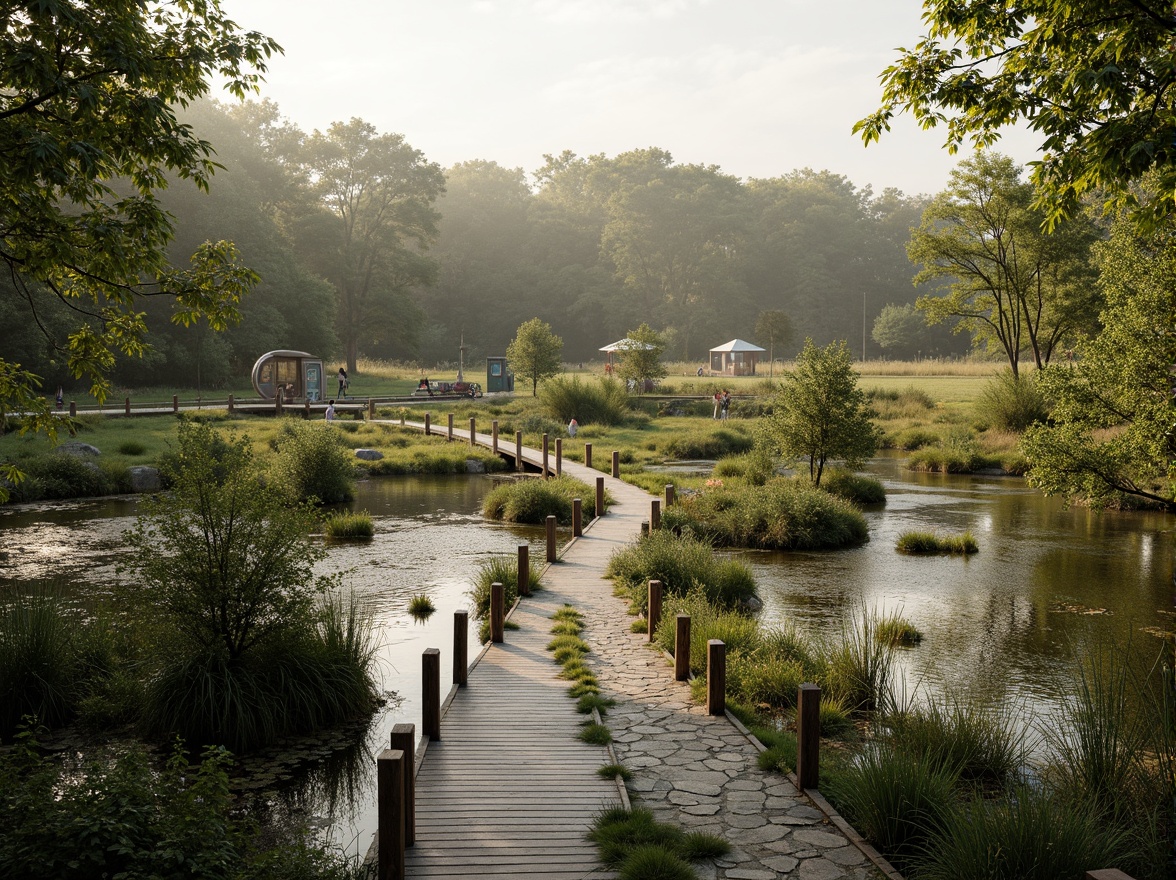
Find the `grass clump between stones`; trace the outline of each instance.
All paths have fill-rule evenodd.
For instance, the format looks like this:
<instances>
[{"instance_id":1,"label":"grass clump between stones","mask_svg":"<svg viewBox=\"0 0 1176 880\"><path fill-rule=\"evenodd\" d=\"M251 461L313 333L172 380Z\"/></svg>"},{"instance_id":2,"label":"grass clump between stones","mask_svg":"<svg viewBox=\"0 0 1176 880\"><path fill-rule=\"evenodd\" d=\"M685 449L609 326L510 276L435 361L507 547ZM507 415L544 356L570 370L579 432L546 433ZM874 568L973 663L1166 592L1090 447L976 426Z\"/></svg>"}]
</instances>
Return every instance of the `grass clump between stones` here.
<instances>
[{"instance_id":1,"label":"grass clump between stones","mask_svg":"<svg viewBox=\"0 0 1176 880\"><path fill-rule=\"evenodd\" d=\"M717 858L730 853L730 844L711 834L685 832L673 826L657 822L650 810L642 808L625 809L619 806L605 810L595 818L589 837L597 846L603 863L616 870L621 877L649 879L656 878L692 880L697 876L689 862Z\"/></svg>"},{"instance_id":2,"label":"grass clump between stones","mask_svg":"<svg viewBox=\"0 0 1176 880\"><path fill-rule=\"evenodd\" d=\"M588 722L582 727L578 737L582 742L598 745L607 745L612 742L612 737L611 732L607 726L593 722Z\"/></svg>"}]
</instances>

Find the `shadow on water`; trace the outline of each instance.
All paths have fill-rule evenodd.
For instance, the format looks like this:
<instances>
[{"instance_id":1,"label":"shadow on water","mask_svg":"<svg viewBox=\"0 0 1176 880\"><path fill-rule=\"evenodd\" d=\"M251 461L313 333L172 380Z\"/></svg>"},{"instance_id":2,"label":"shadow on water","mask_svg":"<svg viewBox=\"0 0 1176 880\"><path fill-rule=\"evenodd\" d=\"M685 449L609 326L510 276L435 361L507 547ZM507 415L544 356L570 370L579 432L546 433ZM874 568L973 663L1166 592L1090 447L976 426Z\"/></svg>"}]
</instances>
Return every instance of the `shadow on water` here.
<instances>
[{"instance_id":1,"label":"shadow on water","mask_svg":"<svg viewBox=\"0 0 1176 880\"><path fill-rule=\"evenodd\" d=\"M976 693L1027 707L1038 716L1057 707L1071 674L1076 653L1112 644L1130 644L1141 664L1155 658L1161 643L1142 628L1172 629L1172 519L1160 513L1094 513L1046 498L1012 478L918 474L903 470L898 456L883 456L868 469L887 486L887 504L865 511L871 540L861 548L831 553L738 553L755 571L764 605L762 618L768 625L792 621L810 634L835 638L854 609L900 610L925 634L921 646L900 652L904 680L929 692ZM514 554L518 543L531 543L534 557L543 551L543 530L486 523L479 509L491 479L464 476L402 477L365 481L351 509L370 511L377 529L372 541L332 544L322 571L339 571L375 619L379 641L379 685L390 701L369 725L286 743L283 748L249 758L248 773L239 783L261 813L278 822L303 821L322 829L326 840L352 851L365 851L375 829L374 762L396 722L421 723L421 653L431 646L442 650L442 697L449 687L453 611L469 607L468 592L481 562L497 554ZM101 592L114 579L121 533L132 523L134 500L0 507L6 558L0 558L0 584L53 577L82 583L88 591ZM972 531L981 547L974 557L909 557L894 551L899 534L909 530ZM438 610L427 621L415 621L406 610L411 596L426 593ZM470 656L479 648L471 625Z\"/></svg>"}]
</instances>

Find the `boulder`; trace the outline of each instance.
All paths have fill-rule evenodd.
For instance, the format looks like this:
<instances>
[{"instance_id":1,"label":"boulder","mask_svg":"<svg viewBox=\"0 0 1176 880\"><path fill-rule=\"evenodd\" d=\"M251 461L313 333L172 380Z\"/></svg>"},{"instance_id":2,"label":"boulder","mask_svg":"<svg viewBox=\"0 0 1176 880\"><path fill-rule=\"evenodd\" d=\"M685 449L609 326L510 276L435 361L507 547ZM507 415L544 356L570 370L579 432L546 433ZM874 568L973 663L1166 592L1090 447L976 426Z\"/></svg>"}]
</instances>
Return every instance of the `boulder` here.
<instances>
[{"instance_id":1,"label":"boulder","mask_svg":"<svg viewBox=\"0 0 1176 880\"><path fill-rule=\"evenodd\" d=\"M486 467L484 462L478 459L466 459L466 473L486 473Z\"/></svg>"},{"instance_id":2,"label":"boulder","mask_svg":"<svg viewBox=\"0 0 1176 880\"><path fill-rule=\"evenodd\" d=\"M78 441L70 441L59 445L55 451L64 454L79 456L87 456L96 457L101 455L101 451L96 447L92 445Z\"/></svg>"},{"instance_id":3,"label":"boulder","mask_svg":"<svg viewBox=\"0 0 1176 880\"><path fill-rule=\"evenodd\" d=\"M384 455L379 450L362 448L355 450L355 456L359 459L367 461L375 461L383 459Z\"/></svg>"},{"instance_id":4,"label":"boulder","mask_svg":"<svg viewBox=\"0 0 1176 880\"><path fill-rule=\"evenodd\" d=\"M139 493L155 492L160 490L162 486L158 468L147 466L133 466L128 469L132 491Z\"/></svg>"}]
</instances>

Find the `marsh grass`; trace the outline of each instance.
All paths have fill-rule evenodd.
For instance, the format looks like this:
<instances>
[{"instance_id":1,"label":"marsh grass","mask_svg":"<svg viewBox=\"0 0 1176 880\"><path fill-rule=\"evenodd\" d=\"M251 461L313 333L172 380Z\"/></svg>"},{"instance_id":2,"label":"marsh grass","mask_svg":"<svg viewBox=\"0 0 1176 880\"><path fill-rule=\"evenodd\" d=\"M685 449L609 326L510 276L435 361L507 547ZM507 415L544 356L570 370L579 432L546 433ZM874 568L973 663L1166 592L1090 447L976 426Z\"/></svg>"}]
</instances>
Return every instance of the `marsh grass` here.
<instances>
[{"instance_id":1,"label":"marsh grass","mask_svg":"<svg viewBox=\"0 0 1176 880\"><path fill-rule=\"evenodd\" d=\"M436 607L431 598L427 594L422 593L411 596L408 605L408 610L413 619L422 620L426 619L436 611Z\"/></svg>"},{"instance_id":2,"label":"marsh grass","mask_svg":"<svg viewBox=\"0 0 1176 880\"><path fill-rule=\"evenodd\" d=\"M544 382L539 391L539 399L547 416L564 426L574 417L581 425L596 424L611 426L621 424L626 420L630 411L630 399L623 384L615 379L592 379L582 380L577 376L558 376Z\"/></svg>"},{"instance_id":3,"label":"marsh grass","mask_svg":"<svg viewBox=\"0 0 1176 880\"><path fill-rule=\"evenodd\" d=\"M1033 375L1028 373L1015 375L1008 369L1004 369L991 378L985 385L975 403L975 414L988 427L999 431L1022 432L1032 424L1044 421L1048 416L1048 404L1041 392Z\"/></svg>"},{"instance_id":4,"label":"marsh grass","mask_svg":"<svg viewBox=\"0 0 1176 880\"><path fill-rule=\"evenodd\" d=\"M764 449L758 447L749 452L725 457L717 461L712 476L721 479L741 478L751 485L763 485L776 474L774 458Z\"/></svg>"},{"instance_id":5,"label":"marsh grass","mask_svg":"<svg viewBox=\"0 0 1176 880\"><path fill-rule=\"evenodd\" d=\"M726 644L728 657L754 653L761 643L761 630L758 621L747 613L718 607L709 601L705 591L696 586L684 596L669 597L664 601L662 618L655 635L657 645L668 652L673 653L675 634L675 619L677 614L683 613L691 615L690 667L696 675L702 675L706 670L707 642L711 639L720 639ZM733 674L736 664L728 662L728 675Z\"/></svg>"},{"instance_id":6,"label":"marsh grass","mask_svg":"<svg viewBox=\"0 0 1176 880\"><path fill-rule=\"evenodd\" d=\"M826 676L829 691L852 711L874 711L887 708L892 699L891 688L894 666L894 647L877 636L879 625L883 619L877 610L858 607L843 625L840 641L827 651L828 661Z\"/></svg>"},{"instance_id":7,"label":"marsh grass","mask_svg":"<svg viewBox=\"0 0 1176 880\"><path fill-rule=\"evenodd\" d=\"M664 593L667 597L682 595L696 586L700 587L709 600L724 607L733 607L755 596L755 584L750 569L740 562L717 558L708 542L688 534L678 536L666 529L653 531L615 552L610 559L605 573L629 599L632 613L644 613L648 598L648 581L655 579L662 581Z\"/></svg>"},{"instance_id":8,"label":"marsh grass","mask_svg":"<svg viewBox=\"0 0 1176 880\"><path fill-rule=\"evenodd\" d=\"M504 555L492 557L481 564L475 579L475 583L469 594L472 601L474 619L481 621L488 621L491 595L491 585L496 582L504 585L504 605L506 609L511 608L519 596L518 583L518 564L516 556ZM529 588L532 593L542 589L539 575L532 566L528 571Z\"/></svg>"},{"instance_id":9,"label":"marsh grass","mask_svg":"<svg viewBox=\"0 0 1176 880\"><path fill-rule=\"evenodd\" d=\"M345 512L331 513L325 520L323 527L325 536L334 539L371 539L374 535L375 529L373 517L367 511L357 512Z\"/></svg>"},{"instance_id":10,"label":"marsh grass","mask_svg":"<svg viewBox=\"0 0 1176 880\"><path fill-rule=\"evenodd\" d=\"M595 517L595 489L581 481L564 475L547 479L525 478L508 481L497 486L486 495L483 501L483 515L490 519L519 523L544 524L548 515L555 515L560 525L570 525L572 521L573 499L579 497L582 503L582 515L586 520ZM609 501L606 496L606 510Z\"/></svg>"},{"instance_id":11,"label":"marsh grass","mask_svg":"<svg viewBox=\"0 0 1176 880\"><path fill-rule=\"evenodd\" d=\"M814 487L806 480L777 477L760 486L746 484L715 487L684 498L663 513L663 526L669 529L689 528L718 546L776 550L828 549L857 546L868 540L868 527L860 511L850 502Z\"/></svg>"},{"instance_id":12,"label":"marsh grass","mask_svg":"<svg viewBox=\"0 0 1176 880\"><path fill-rule=\"evenodd\" d=\"M916 531L908 531L901 534L896 543L896 551L912 555L935 555L939 554L960 555L970 555L979 551L978 544L973 534L969 531L953 535L941 535L932 532Z\"/></svg>"},{"instance_id":13,"label":"marsh grass","mask_svg":"<svg viewBox=\"0 0 1176 880\"><path fill-rule=\"evenodd\" d=\"M825 471L821 488L829 493L858 505L885 504L886 497L885 490L880 480L851 472L841 468L830 468Z\"/></svg>"},{"instance_id":14,"label":"marsh grass","mask_svg":"<svg viewBox=\"0 0 1176 880\"><path fill-rule=\"evenodd\" d=\"M821 735L827 737L841 737L855 728L850 712L844 701L836 697L828 697L822 695L819 706L819 726Z\"/></svg>"},{"instance_id":15,"label":"marsh grass","mask_svg":"<svg viewBox=\"0 0 1176 880\"><path fill-rule=\"evenodd\" d=\"M944 697L926 704L891 713L882 721L881 737L889 741L894 749L948 771L964 782L981 782L990 787L1004 787L1020 778L1025 770L1026 748L1024 734L1018 733L1015 713L1002 715L975 702Z\"/></svg>"},{"instance_id":16,"label":"marsh grass","mask_svg":"<svg viewBox=\"0 0 1176 880\"><path fill-rule=\"evenodd\" d=\"M922 641L923 635L911 622L896 612L882 617L878 622L875 634L877 638L890 645L901 647L909 647L917 645Z\"/></svg>"},{"instance_id":17,"label":"marsh grass","mask_svg":"<svg viewBox=\"0 0 1176 880\"><path fill-rule=\"evenodd\" d=\"M32 593L15 593L0 609L0 735L9 736L25 716L32 716L39 723L48 727L55 727L69 720L74 714L81 692L78 681L80 618L68 608L56 589L46 588Z\"/></svg>"},{"instance_id":18,"label":"marsh grass","mask_svg":"<svg viewBox=\"0 0 1176 880\"><path fill-rule=\"evenodd\" d=\"M676 432L658 443L657 449L668 459L685 460L708 459L712 460L750 452L756 443L749 429L707 426Z\"/></svg>"}]
</instances>

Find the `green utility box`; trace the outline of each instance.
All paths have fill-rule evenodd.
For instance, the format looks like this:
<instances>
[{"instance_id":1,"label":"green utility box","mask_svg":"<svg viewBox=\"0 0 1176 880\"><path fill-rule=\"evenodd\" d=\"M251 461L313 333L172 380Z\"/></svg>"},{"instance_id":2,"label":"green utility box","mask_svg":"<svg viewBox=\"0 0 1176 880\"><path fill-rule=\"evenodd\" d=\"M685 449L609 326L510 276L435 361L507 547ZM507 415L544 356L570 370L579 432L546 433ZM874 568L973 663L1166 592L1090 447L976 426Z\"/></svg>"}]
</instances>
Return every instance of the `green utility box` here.
<instances>
[{"instance_id":1,"label":"green utility box","mask_svg":"<svg viewBox=\"0 0 1176 880\"><path fill-rule=\"evenodd\" d=\"M487 375L486 392L514 392L514 378L513 373L509 371L506 357L487 357Z\"/></svg>"}]
</instances>

